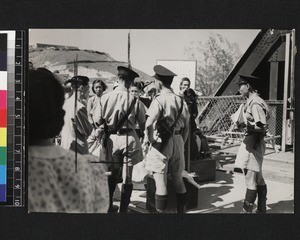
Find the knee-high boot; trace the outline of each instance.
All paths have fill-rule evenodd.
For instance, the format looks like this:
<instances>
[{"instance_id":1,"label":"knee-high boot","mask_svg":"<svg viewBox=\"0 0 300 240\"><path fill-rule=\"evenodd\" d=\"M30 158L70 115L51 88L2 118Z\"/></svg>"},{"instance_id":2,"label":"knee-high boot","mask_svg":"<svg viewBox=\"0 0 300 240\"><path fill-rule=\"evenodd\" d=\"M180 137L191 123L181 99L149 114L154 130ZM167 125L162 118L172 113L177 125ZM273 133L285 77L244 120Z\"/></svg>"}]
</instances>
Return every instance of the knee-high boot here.
<instances>
[{"instance_id":1,"label":"knee-high boot","mask_svg":"<svg viewBox=\"0 0 300 240\"><path fill-rule=\"evenodd\" d=\"M113 195L117 184L116 179L115 177L109 176L108 178L109 194L109 206L108 213L114 213L118 211L118 206L113 205Z\"/></svg>"},{"instance_id":2,"label":"knee-high boot","mask_svg":"<svg viewBox=\"0 0 300 240\"><path fill-rule=\"evenodd\" d=\"M253 209L253 205L255 201L257 192L257 190L253 190L247 189L245 198L243 206L243 212L246 213L252 213Z\"/></svg>"},{"instance_id":3,"label":"knee-high boot","mask_svg":"<svg viewBox=\"0 0 300 240\"><path fill-rule=\"evenodd\" d=\"M167 207L168 197L168 195L159 195L155 194L155 203L157 212L162 213L164 213Z\"/></svg>"},{"instance_id":4,"label":"knee-high boot","mask_svg":"<svg viewBox=\"0 0 300 240\"><path fill-rule=\"evenodd\" d=\"M266 203L267 197L266 199L267 193L267 186L265 185L260 185L262 186L257 186L257 190L258 200L256 213L266 213Z\"/></svg>"},{"instance_id":5,"label":"knee-high boot","mask_svg":"<svg viewBox=\"0 0 300 240\"><path fill-rule=\"evenodd\" d=\"M120 208L120 212L124 213L127 212L128 207L130 203L130 200L133 188L133 184L123 184L122 186L121 199Z\"/></svg>"},{"instance_id":6,"label":"knee-high boot","mask_svg":"<svg viewBox=\"0 0 300 240\"><path fill-rule=\"evenodd\" d=\"M185 213L186 209L186 191L185 193L177 194L177 213Z\"/></svg>"}]
</instances>

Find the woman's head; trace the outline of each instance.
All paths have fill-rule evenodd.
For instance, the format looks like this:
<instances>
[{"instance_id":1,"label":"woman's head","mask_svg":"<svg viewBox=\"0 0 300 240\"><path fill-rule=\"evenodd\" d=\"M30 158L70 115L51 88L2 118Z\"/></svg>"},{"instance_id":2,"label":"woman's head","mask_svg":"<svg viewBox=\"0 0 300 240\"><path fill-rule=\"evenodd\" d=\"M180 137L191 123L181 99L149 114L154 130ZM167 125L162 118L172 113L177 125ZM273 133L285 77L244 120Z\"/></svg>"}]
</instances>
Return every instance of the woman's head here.
<instances>
[{"instance_id":1,"label":"woman's head","mask_svg":"<svg viewBox=\"0 0 300 240\"><path fill-rule=\"evenodd\" d=\"M93 93L97 95L97 96L101 96L103 92L107 89L107 85L105 84L103 80L99 79L97 79L93 81L92 85L92 89Z\"/></svg>"},{"instance_id":2,"label":"woman's head","mask_svg":"<svg viewBox=\"0 0 300 240\"><path fill-rule=\"evenodd\" d=\"M64 124L64 116L65 112L62 108L64 101L64 91L62 86L59 82L51 72L44 68L38 68L34 70L29 70L29 105L28 109L29 125L29 141L30 145L41 140L52 138L59 134Z\"/></svg>"}]
</instances>

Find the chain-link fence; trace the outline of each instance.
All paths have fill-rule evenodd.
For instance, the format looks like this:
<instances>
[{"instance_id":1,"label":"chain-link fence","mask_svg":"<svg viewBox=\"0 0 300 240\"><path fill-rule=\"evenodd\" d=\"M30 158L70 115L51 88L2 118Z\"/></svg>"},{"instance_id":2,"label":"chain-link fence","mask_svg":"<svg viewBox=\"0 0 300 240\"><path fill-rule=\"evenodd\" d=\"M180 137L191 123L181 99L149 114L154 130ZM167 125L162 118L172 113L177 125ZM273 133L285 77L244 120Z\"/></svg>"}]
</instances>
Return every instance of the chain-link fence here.
<instances>
[{"instance_id":1,"label":"chain-link fence","mask_svg":"<svg viewBox=\"0 0 300 240\"><path fill-rule=\"evenodd\" d=\"M245 97L239 96L221 96L219 97L198 97L197 103L198 103L199 118L197 123L202 132L207 136L219 136L226 132L230 132L233 137L240 138L243 134L237 130L232 129L231 115L237 111L240 105L246 101ZM265 101L269 105L270 111L270 116L268 120L269 134L276 136L281 135L282 131L283 102L282 100L271 101ZM276 144L281 144L281 137L276 139Z\"/></svg>"}]
</instances>

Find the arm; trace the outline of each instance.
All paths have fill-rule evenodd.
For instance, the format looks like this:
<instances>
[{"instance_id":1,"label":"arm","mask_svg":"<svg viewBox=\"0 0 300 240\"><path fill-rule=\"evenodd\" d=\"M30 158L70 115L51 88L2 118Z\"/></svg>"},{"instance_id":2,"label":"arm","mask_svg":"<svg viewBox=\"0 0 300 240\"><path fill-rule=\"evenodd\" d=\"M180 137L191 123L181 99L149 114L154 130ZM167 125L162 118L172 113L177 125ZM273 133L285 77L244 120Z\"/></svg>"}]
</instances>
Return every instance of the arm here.
<instances>
[{"instance_id":1,"label":"arm","mask_svg":"<svg viewBox=\"0 0 300 240\"><path fill-rule=\"evenodd\" d=\"M145 129L146 115L146 108L144 104L140 101L140 103L138 99L138 105L137 116L139 127L142 133Z\"/></svg>"},{"instance_id":2,"label":"arm","mask_svg":"<svg viewBox=\"0 0 300 240\"><path fill-rule=\"evenodd\" d=\"M186 142L188 138L190 129L190 116L187 105L186 104L185 102L184 105L182 113L182 117L185 119L185 123L184 126L182 130L182 135L184 142Z\"/></svg>"},{"instance_id":3,"label":"arm","mask_svg":"<svg viewBox=\"0 0 300 240\"><path fill-rule=\"evenodd\" d=\"M259 104L253 104L252 108L251 109L253 120L253 122L256 124L252 127L254 127L254 130L259 131L265 131L266 121L266 115L265 111L261 105Z\"/></svg>"},{"instance_id":4,"label":"arm","mask_svg":"<svg viewBox=\"0 0 300 240\"><path fill-rule=\"evenodd\" d=\"M87 110L88 118L89 122L93 125L94 122L93 121L92 115L93 103L93 97L92 97L88 99L87 104Z\"/></svg>"},{"instance_id":5,"label":"arm","mask_svg":"<svg viewBox=\"0 0 300 240\"><path fill-rule=\"evenodd\" d=\"M85 108L81 107L83 108L78 109L75 120L76 122L76 127L79 132L83 135L88 136L91 134L93 128L88 119L87 112L86 108Z\"/></svg>"},{"instance_id":6,"label":"arm","mask_svg":"<svg viewBox=\"0 0 300 240\"><path fill-rule=\"evenodd\" d=\"M153 134L154 128L153 130L153 125L158 119L160 115L161 107L157 99L154 99L151 104L146 114L147 118L145 125L145 142L149 141L151 144L154 140L153 138Z\"/></svg>"}]
</instances>

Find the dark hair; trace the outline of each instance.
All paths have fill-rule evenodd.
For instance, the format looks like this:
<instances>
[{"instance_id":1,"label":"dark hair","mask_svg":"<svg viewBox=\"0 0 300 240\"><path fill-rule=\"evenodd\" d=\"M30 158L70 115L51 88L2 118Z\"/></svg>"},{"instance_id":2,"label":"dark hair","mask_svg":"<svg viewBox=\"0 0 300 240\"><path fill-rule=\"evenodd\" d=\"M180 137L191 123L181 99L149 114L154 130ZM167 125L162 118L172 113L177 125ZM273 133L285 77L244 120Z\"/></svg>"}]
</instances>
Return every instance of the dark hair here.
<instances>
[{"instance_id":1,"label":"dark hair","mask_svg":"<svg viewBox=\"0 0 300 240\"><path fill-rule=\"evenodd\" d=\"M187 104L191 104L195 102L196 100L197 95L194 90L190 88L191 89L188 89L183 92L184 98L187 103Z\"/></svg>"},{"instance_id":2,"label":"dark hair","mask_svg":"<svg viewBox=\"0 0 300 240\"><path fill-rule=\"evenodd\" d=\"M124 81L128 82L132 82L135 80L126 75L120 74L118 74L118 78Z\"/></svg>"},{"instance_id":3,"label":"dark hair","mask_svg":"<svg viewBox=\"0 0 300 240\"><path fill-rule=\"evenodd\" d=\"M159 77L155 77L155 79L161 82L163 86L168 87L166 88L170 88L173 81L174 76L163 76L159 75Z\"/></svg>"},{"instance_id":4,"label":"dark hair","mask_svg":"<svg viewBox=\"0 0 300 240\"><path fill-rule=\"evenodd\" d=\"M77 75L79 76L75 76L71 78L72 79L66 81L65 84L71 83L72 88L79 88L81 86L87 86L89 82L89 78L85 76L81 76Z\"/></svg>"},{"instance_id":5,"label":"dark hair","mask_svg":"<svg viewBox=\"0 0 300 240\"><path fill-rule=\"evenodd\" d=\"M64 124L64 116L65 112L62 108L64 101L64 91L62 86L52 73L48 70L44 68L40 68L33 70L29 70L28 78L29 84L29 94L28 114L29 120L29 144L36 142L43 139L52 138L59 134Z\"/></svg>"},{"instance_id":6,"label":"dark hair","mask_svg":"<svg viewBox=\"0 0 300 240\"><path fill-rule=\"evenodd\" d=\"M100 83L103 90L103 92L108 88L104 81L100 79L97 79L93 81L92 85L92 89L93 93L95 93L96 95L94 88L95 84Z\"/></svg>"},{"instance_id":7,"label":"dark hair","mask_svg":"<svg viewBox=\"0 0 300 240\"><path fill-rule=\"evenodd\" d=\"M144 86L143 82L133 82L131 85L131 87L136 87L140 90L142 90Z\"/></svg>"},{"instance_id":8,"label":"dark hair","mask_svg":"<svg viewBox=\"0 0 300 240\"><path fill-rule=\"evenodd\" d=\"M188 81L190 86L190 83L191 85L190 79L186 77L185 77L181 79L180 86L182 85L184 81Z\"/></svg>"}]
</instances>

